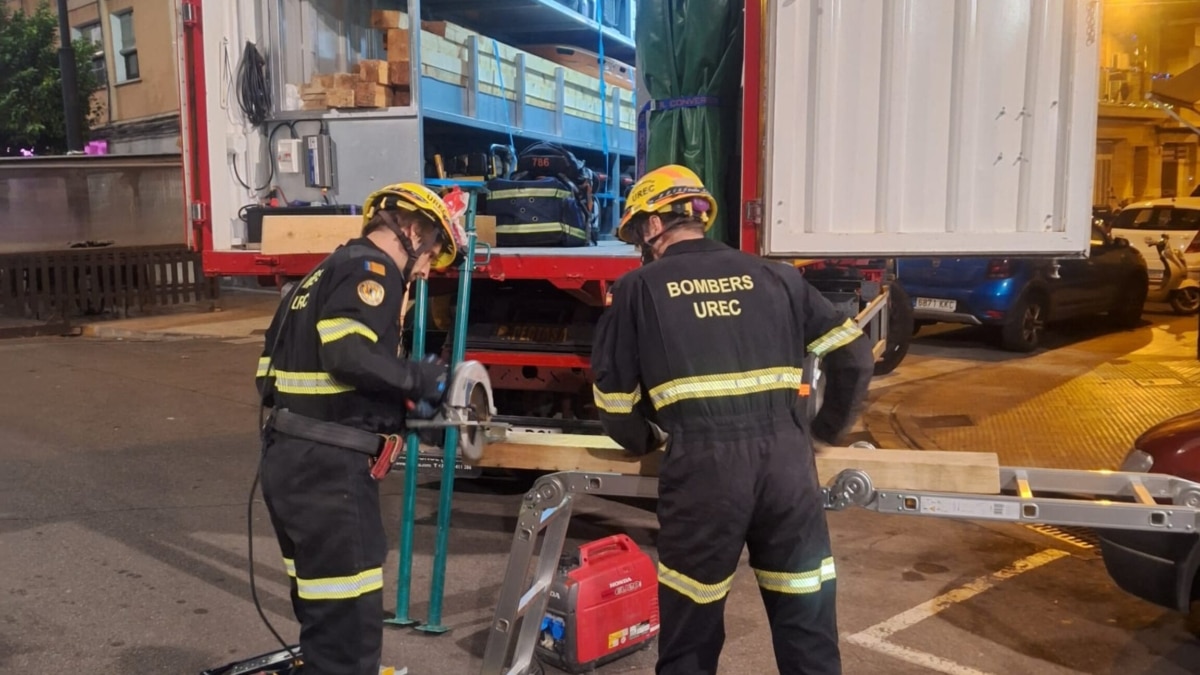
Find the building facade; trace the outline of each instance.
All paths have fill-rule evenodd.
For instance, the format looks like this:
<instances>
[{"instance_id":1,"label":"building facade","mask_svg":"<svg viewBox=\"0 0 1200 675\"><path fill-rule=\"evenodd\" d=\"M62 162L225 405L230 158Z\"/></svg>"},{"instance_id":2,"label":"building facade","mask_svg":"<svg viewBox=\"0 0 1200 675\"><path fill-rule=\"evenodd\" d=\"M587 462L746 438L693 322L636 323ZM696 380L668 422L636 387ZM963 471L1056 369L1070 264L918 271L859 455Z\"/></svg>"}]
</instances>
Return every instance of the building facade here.
<instances>
[{"instance_id":1,"label":"building facade","mask_svg":"<svg viewBox=\"0 0 1200 675\"><path fill-rule=\"evenodd\" d=\"M1197 146L1200 135L1145 98L1153 90L1174 78L1196 76L1188 70L1200 67L1200 0L1104 0L1103 13L1095 183L1093 201L1095 206L1113 208L1138 200L1189 196L1200 183ZM1176 113L1191 125L1200 127L1200 114L1177 105Z\"/></svg>"},{"instance_id":2,"label":"building facade","mask_svg":"<svg viewBox=\"0 0 1200 675\"><path fill-rule=\"evenodd\" d=\"M172 0L67 0L72 39L87 38L96 46L91 63L103 86L94 95L101 112L92 129L92 139L104 141L109 154L168 154L181 152L179 82L176 36L176 3ZM43 0L6 0L11 8L33 12ZM57 3L50 0L51 11L56 10Z\"/></svg>"}]
</instances>

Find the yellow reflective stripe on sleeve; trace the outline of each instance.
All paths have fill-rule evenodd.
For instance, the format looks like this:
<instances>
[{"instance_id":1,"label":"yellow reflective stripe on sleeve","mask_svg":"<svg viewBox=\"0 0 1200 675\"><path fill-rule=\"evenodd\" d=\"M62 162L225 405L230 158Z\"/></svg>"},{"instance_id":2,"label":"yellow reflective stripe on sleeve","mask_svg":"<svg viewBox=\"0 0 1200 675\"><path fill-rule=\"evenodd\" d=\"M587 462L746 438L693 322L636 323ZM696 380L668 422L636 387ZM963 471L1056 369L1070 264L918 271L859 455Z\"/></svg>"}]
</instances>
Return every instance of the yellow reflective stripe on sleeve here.
<instances>
[{"instance_id":1,"label":"yellow reflective stripe on sleeve","mask_svg":"<svg viewBox=\"0 0 1200 675\"><path fill-rule=\"evenodd\" d=\"M847 319L842 325L828 332L808 345L808 351L816 355L821 356L838 348L849 344L864 333L853 319Z\"/></svg>"},{"instance_id":2,"label":"yellow reflective stripe on sleeve","mask_svg":"<svg viewBox=\"0 0 1200 675\"><path fill-rule=\"evenodd\" d=\"M259 358L256 377L264 377L268 375L270 371L271 357L264 356Z\"/></svg>"},{"instance_id":3,"label":"yellow reflective stripe on sleeve","mask_svg":"<svg viewBox=\"0 0 1200 675\"><path fill-rule=\"evenodd\" d=\"M296 572L295 563L293 559L283 558L284 563L287 574L290 577L296 577Z\"/></svg>"},{"instance_id":4,"label":"yellow reflective stripe on sleeve","mask_svg":"<svg viewBox=\"0 0 1200 675\"><path fill-rule=\"evenodd\" d=\"M378 336L373 330L361 322L347 318L336 318L323 320L317 323L317 330L322 344L328 344L344 337L354 334L361 335L374 344L378 340Z\"/></svg>"},{"instance_id":5,"label":"yellow reflective stripe on sleeve","mask_svg":"<svg viewBox=\"0 0 1200 675\"><path fill-rule=\"evenodd\" d=\"M311 395L336 394L353 391L354 387L337 382L329 373L317 372L291 372L279 370L274 370L275 382L275 390L281 393Z\"/></svg>"},{"instance_id":6,"label":"yellow reflective stripe on sleeve","mask_svg":"<svg viewBox=\"0 0 1200 675\"><path fill-rule=\"evenodd\" d=\"M766 590L786 594L807 594L819 591L823 583L836 579L834 560L831 556L823 560L820 569L797 573L772 572L756 569L754 571L760 587Z\"/></svg>"},{"instance_id":7,"label":"yellow reflective stripe on sleeve","mask_svg":"<svg viewBox=\"0 0 1200 675\"><path fill-rule=\"evenodd\" d=\"M374 568L350 576L309 579L297 578L297 591L300 598L308 600L338 600L355 598L383 588L382 568Z\"/></svg>"},{"instance_id":8,"label":"yellow reflective stripe on sleeve","mask_svg":"<svg viewBox=\"0 0 1200 675\"><path fill-rule=\"evenodd\" d=\"M667 567L660 562L658 566L658 579L659 583L678 592L699 604L709 604L723 599L730 591L734 577L732 574L726 579L715 584L704 584Z\"/></svg>"},{"instance_id":9,"label":"yellow reflective stripe on sleeve","mask_svg":"<svg viewBox=\"0 0 1200 675\"><path fill-rule=\"evenodd\" d=\"M496 232L504 234L523 234L556 233L565 232L574 238L586 239L587 235L584 230L559 222L546 222L543 223L509 224L496 226Z\"/></svg>"},{"instance_id":10,"label":"yellow reflective stripe on sleeve","mask_svg":"<svg viewBox=\"0 0 1200 675\"><path fill-rule=\"evenodd\" d=\"M532 197L549 198L560 198L562 199L573 198L572 193L564 189L548 188L522 188L518 189L496 190L489 193L488 198L493 201L504 199L520 199Z\"/></svg>"},{"instance_id":11,"label":"yellow reflective stripe on sleeve","mask_svg":"<svg viewBox=\"0 0 1200 675\"><path fill-rule=\"evenodd\" d=\"M640 388L630 393L617 392L611 393L602 392L593 384L593 391L594 401L597 408L611 414L631 414L634 407L641 399L641 392Z\"/></svg>"},{"instance_id":12,"label":"yellow reflective stripe on sleeve","mask_svg":"<svg viewBox=\"0 0 1200 675\"><path fill-rule=\"evenodd\" d=\"M656 409L660 409L683 400L704 398L742 396L780 389L799 389L802 383L803 370L795 367L775 367L737 373L725 373L690 377L671 380L651 389L650 398Z\"/></svg>"}]
</instances>

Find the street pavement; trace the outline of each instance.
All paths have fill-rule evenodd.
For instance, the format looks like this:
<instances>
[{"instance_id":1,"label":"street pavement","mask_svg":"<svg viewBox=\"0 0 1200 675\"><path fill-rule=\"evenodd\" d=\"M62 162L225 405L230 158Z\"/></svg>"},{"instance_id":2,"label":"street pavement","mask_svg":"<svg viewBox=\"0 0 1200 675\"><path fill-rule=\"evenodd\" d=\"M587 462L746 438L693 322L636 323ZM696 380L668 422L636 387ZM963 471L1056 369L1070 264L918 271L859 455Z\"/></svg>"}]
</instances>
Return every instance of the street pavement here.
<instances>
[{"instance_id":1,"label":"street pavement","mask_svg":"<svg viewBox=\"0 0 1200 675\"><path fill-rule=\"evenodd\" d=\"M255 611L247 577L247 499L257 460L255 395L251 378L260 345L240 329L201 339L159 328L151 335L130 331L116 338L43 338L0 342L0 626L0 673L191 673L277 647ZM1131 597L1112 586L1094 549L1019 526L917 518L853 509L829 514L838 568L840 630L846 675L1084 673L1173 675L1200 672L1200 643L1188 630L1185 618ZM1138 430L1200 398L1194 377L1184 372L1195 349L1195 320L1149 315L1147 327L1110 335L1086 326L1057 337L1050 350L1020 358L983 347L962 331L935 331L919 340L896 374L877 379L862 432L883 447L930 447L1001 452L1002 463L1092 467L1117 460ZM527 478L460 481L455 495L443 621L453 630L437 637L390 626L385 635L385 662L419 674L477 674ZM776 673L767 628L753 576L742 563L729 601L721 673ZM624 531L653 557L656 528L652 502L588 498L579 503L569 532L573 544ZM265 614L286 639L296 639L284 572L261 500L251 506L257 591ZM418 492L412 616L427 616L438 484L426 482ZM385 608L394 611L402 477L396 472L382 485L391 552L385 567ZM653 648L604 667L600 673L653 673ZM1101 406L1127 400L1137 414L1113 411L1101 425ZM1081 377L1092 388L1119 387L1113 397L1081 390ZM1056 435L1070 432L1086 437L1067 446Z\"/></svg>"}]
</instances>

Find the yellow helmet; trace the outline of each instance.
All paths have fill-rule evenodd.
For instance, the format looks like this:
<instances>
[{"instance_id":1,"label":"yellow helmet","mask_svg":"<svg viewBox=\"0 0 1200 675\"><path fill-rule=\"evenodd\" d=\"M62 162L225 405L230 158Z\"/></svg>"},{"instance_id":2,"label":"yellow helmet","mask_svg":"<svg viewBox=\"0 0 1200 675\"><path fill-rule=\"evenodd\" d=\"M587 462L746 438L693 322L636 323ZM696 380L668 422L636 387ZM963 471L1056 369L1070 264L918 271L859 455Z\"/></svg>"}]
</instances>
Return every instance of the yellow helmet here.
<instances>
[{"instance_id":1,"label":"yellow helmet","mask_svg":"<svg viewBox=\"0 0 1200 675\"><path fill-rule=\"evenodd\" d=\"M661 167L647 173L633 186L626 201L625 209L618 228L617 237L628 243L637 243L628 227L632 219L640 214L682 213L696 218L703 223L706 232L711 228L717 213L716 200L693 171L683 166L673 164ZM694 200L699 200L707 203L707 209L697 209Z\"/></svg>"},{"instance_id":2,"label":"yellow helmet","mask_svg":"<svg viewBox=\"0 0 1200 675\"><path fill-rule=\"evenodd\" d=\"M466 238L463 230L453 219L447 206L437 194L425 186L415 183L396 183L384 187L370 194L363 203L363 224L367 224L379 210L394 209L402 209L425 216L439 227L444 235L443 249L440 255L431 262L433 269L444 270L459 261Z\"/></svg>"}]
</instances>

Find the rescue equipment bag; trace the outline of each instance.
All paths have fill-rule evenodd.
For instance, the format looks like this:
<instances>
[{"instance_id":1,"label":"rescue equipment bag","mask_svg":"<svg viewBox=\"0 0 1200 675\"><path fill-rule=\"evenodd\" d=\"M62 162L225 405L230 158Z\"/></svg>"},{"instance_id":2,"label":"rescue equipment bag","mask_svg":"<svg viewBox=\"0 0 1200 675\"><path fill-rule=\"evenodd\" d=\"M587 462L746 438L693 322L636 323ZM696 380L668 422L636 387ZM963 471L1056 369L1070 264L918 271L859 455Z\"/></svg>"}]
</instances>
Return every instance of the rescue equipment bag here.
<instances>
[{"instance_id":1,"label":"rescue equipment bag","mask_svg":"<svg viewBox=\"0 0 1200 675\"><path fill-rule=\"evenodd\" d=\"M600 210L594 195L601 190L596 174L571 152L561 145L547 142L538 142L528 146L519 153L516 164L516 171L512 177L515 180L530 180L550 177L555 178L571 187L590 227L589 234L593 242L598 241Z\"/></svg>"},{"instance_id":2,"label":"rescue equipment bag","mask_svg":"<svg viewBox=\"0 0 1200 675\"><path fill-rule=\"evenodd\" d=\"M496 217L496 242L498 247L571 247L586 246L595 236L591 219L584 209L574 186L553 176L533 179L519 180L491 179L487 184L488 193L486 201L487 214Z\"/></svg>"}]
</instances>

